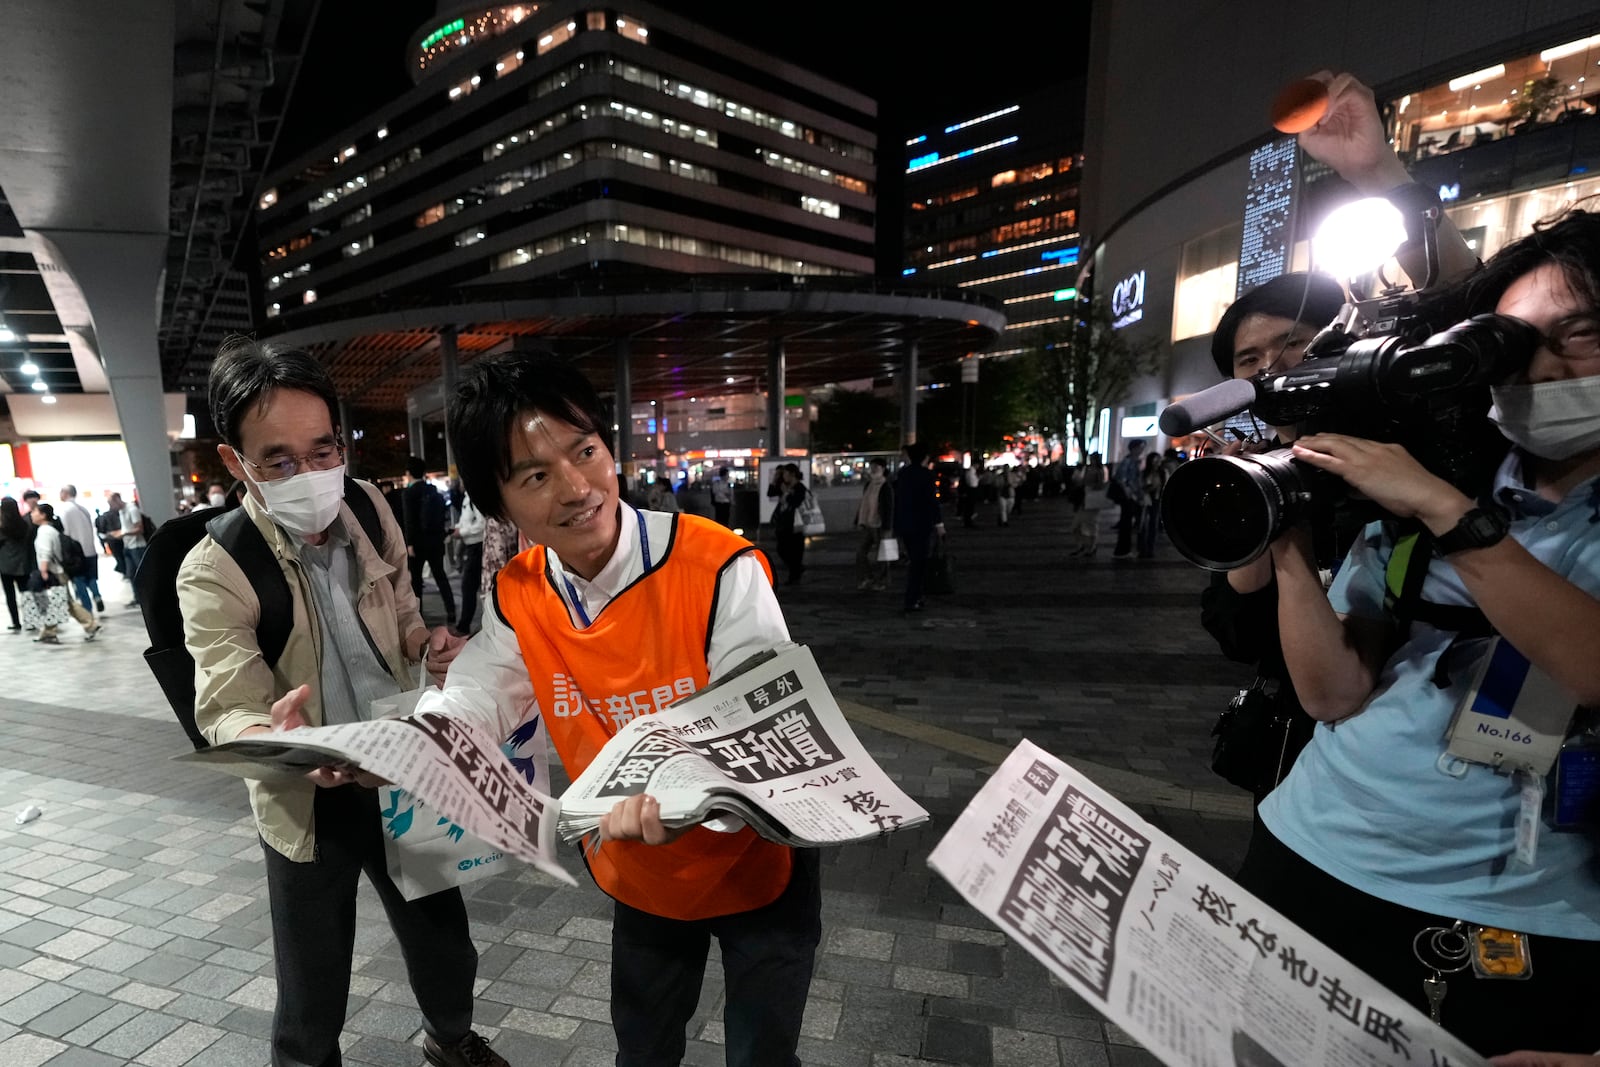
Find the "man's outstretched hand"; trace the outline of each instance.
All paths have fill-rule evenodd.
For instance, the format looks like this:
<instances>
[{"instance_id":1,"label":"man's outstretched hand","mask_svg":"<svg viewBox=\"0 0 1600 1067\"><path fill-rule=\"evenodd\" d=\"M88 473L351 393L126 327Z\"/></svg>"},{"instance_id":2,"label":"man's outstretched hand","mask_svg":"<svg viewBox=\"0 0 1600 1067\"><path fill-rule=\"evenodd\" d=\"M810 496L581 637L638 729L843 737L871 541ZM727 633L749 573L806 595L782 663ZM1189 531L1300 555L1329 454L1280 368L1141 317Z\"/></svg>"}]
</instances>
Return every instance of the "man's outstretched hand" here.
<instances>
[{"instance_id":1,"label":"man's outstretched hand","mask_svg":"<svg viewBox=\"0 0 1600 1067\"><path fill-rule=\"evenodd\" d=\"M271 710L272 732L282 732L307 726L302 710L310 697L310 685L301 685L292 690L273 704ZM347 764L338 764L318 768L306 773L305 777L319 787L335 787L354 783L373 788L387 783L382 779Z\"/></svg>"}]
</instances>

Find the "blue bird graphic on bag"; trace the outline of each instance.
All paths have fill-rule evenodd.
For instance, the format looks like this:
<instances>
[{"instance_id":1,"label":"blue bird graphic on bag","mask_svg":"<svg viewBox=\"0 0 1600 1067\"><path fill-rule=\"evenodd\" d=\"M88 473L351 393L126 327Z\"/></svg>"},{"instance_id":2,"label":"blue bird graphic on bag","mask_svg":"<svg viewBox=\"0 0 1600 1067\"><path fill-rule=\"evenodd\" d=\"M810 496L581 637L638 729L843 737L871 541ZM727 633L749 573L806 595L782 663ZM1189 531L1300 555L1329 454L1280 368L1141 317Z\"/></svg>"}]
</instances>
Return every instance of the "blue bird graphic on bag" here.
<instances>
[{"instance_id":1,"label":"blue bird graphic on bag","mask_svg":"<svg viewBox=\"0 0 1600 1067\"><path fill-rule=\"evenodd\" d=\"M389 806L380 812L386 829L392 838L397 840L410 829L413 819L414 805L408 807L402 812L398 811L401 798L410 796L405 790L395 789L390 791Z\"/></svg>"},{"instance_id":2,"label":"blue bird graphic on bag","mask_svg":"<svg viewBox=\"0 0 1600 1067\"><path fill-rule=\"evenodd\" d=\"M526 780L529 784L536 784L537 772L536 759L534 755L519 756L518 753L531 743L537 735L541 719L535 717L518 726L502 746L502 750L515 768Z\"/></svg>"}]
</instances>

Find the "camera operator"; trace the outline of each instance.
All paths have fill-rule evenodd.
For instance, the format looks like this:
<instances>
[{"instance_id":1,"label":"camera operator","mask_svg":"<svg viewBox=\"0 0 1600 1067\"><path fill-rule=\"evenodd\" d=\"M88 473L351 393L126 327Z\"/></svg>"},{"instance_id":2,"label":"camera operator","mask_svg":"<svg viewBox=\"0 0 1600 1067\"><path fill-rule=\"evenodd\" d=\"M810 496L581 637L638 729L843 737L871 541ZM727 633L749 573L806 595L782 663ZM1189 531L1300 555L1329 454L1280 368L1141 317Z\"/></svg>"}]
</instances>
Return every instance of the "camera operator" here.
<instances>
[{"instance_id":1,"label":"camera operator","mask_svg":"<svg viewBox=\"0 0 1600 1067\"><path fill-rule=\"evenodd\" d=\"M1260 805L1261 822L1238 878L1241 884L1424 1011L1432 994L1447 1029L1486 1055L1523 1046L1589 1053L1600 1046L1600 1020L1592 1010L1594 975L1600 972L1600 854L1593 830L1553 831L1540 774L1508 775L1450 754L1448 732L1456 710L1471 701L1494 640L1421 618L1398 617L1386 597L1401 524L1408 520L1430 539L1420 589L1423 605L1480 611L1489 631L1551 678L1560 692L1545 711L1600 704L1600 426L1600 214L1573 211L1502 250L1467 285L1465 299L1472 312L1493 311L1528 322L1542 336L1524 375L1494 388L1492 417L1513 447L1479 501L1426 470L1400 446L1325 432L1298 438L1294 457L1337 476L1397 519L1368 526L1325 594L1305 529L1294 527L1272 544L1283 655L1304 709L1321 723L1285 781ZM1477 926L1515 933L1532 968L1515 980L1473 976L1463 932ZM1438 956L1461 941L1461 959ZM1592 796L1561 798L1592 805Z\"/></svg>"},{"instance_id":2,"label":"camera operator","mask_svg":"<svg viewBox=\"0 0 1600 1067\"><path fill-rule=\"evenodd\" d=\"M1299 706L1283 660L1277 632L1277 594L1270 552L1250 563L1226 572L1215 572L1201 599L1201 622L1229 659L1254 665L1258 676L1217 722L1213 769L1233 784L1251 791L1257 804L1281 781L1310 737L1315 723ZM1269 364L1278 372L1298 365L1311 338L1338 314L1346 298L1342 287L1325 274L1295 273L1280 276L1239 297L1222 316L1212 337L1212 355L1222 376L1249 379ZM1319 564L1327 568L1350 545L1356 530L1343 530L1340 537L1317 536ZM1272 427L1272 439L1250 445L1252 450L1278 448L1296 439L1294 426ZM1246 447L1235 440L1222 453L1235 455Z\"/></svg>"},{"instance_id":3,"label":"camera operator","mask_svg":"<svg viewBox=\"0 0 1600 1067\"><path fill-rule=\"evenodd\" d=\"M1250 790L1257 804L1285 775L1312 734L1314 721L1300 709L1278 642L1277 595L1270 553L1256 560L1231 571L1216 573L1202 597L1202 623L1229 659L1256 665L1257 677L1218 721L1213 768L1231 783ZM1281 373L1299 365L1311 340L1339 314L1347 296L1332 277L1315 273L1291 273L1273 279L1240 296L1224 313L1212 337L1212 356L1223 378L1249 379L1264 373ZM1298 144L1308 155L1330 167L1364 195L1379 195L1409 182L1409 176L1389 146L1372 91L1349 73L1320 72L1310 76L1328 86L1328 107L1319 122L1299 135ZM1331 572L1360 531L1361 521L1343 508L1312 535L1319 570ZM1442 219L1439 229L1439 272L1445 279L1466 276L1478 263L1455 227ZM1249 445L1251 451L1270 451L1296 440L1295 426L1272 426L1272 438ZM1426 263L1407 249L1401 253L1402 265L1419 285L1425 280ZM1235 455L1247 447L1236 440L1221 452Z\"/></svg>"}]
</instances>

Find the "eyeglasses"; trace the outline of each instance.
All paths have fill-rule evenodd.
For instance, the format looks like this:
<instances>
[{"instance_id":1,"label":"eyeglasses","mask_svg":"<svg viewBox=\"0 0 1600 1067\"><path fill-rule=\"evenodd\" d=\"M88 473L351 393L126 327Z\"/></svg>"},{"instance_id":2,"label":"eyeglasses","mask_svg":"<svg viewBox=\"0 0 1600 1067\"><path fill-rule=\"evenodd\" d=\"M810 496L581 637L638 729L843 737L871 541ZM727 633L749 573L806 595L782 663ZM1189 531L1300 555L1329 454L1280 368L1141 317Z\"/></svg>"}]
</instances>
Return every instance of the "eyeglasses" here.
<instances>
[{"instance_id":1,"label":"eyeglasses","mask_svg":"<svg viewBox=\"0 0 1600 1067\"><path fill-rule=\"evenodd\" d=\"M1589 359L1600 357L1600 318L1593 314L1579 314L1559 321L1548 334L1540 334L1544 345L1554 354L1567 359Z\"/></svg>"},{"instance_id":2,"label":"eyeglasses","mask_svg":"<svg viewBox=\"0 0 1600 1067\"><path fill-rule=\"evenodd\" d=\"M237 452L240 459L261 473L263 480L270 481L291 478L302 469L313 471L328 470L344 464L345 450L342 444L323 445L302 455L285 455L260 464Z\"/></svg>"}]
</instances>

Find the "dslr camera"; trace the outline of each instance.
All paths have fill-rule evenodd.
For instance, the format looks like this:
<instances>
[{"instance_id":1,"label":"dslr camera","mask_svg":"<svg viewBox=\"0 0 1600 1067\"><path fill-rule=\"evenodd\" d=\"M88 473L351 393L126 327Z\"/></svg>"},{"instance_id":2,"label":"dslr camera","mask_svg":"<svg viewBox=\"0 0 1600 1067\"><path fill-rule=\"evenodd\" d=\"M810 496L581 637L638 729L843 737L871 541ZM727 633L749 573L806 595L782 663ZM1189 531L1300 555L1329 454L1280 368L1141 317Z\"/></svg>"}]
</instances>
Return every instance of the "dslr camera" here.
<instances>
[{"instance_id":1,"label":"dslr camera","mask_svg":"<svg viewBox=\"0 0 1600 1067\"><path fill-rule=\"evenodd\" d=\"M1346 290L1356 296L1308 345L1302 363L1290 370L1212 387L1167 408L1161 416L1162 431L1177 437L1246 410L1271 426L1296 425L1301 433L1330 432L1400 444L1427 470L1475 497L1487 483L1509 446L1488 417L1490 386L1525 368L1538 344L1538 334L1525 322L1492 313L1454 321L1431 293L1388 286L1374 299L1360 299L1353 283ZM1304 520L1331 523L1335 508L1359 508L1363 522L1389 516L1335 476L1294 458L1289 447L1262 453L1204 457L1181 465L1171 476L1162 494L1162 513L1171 542L1189 560L1208 570L1230 570L1257 559L1285 529ZM1429 284L1436 273L1436 253L1430 240Z\"/></svg>"}]
</instances>

